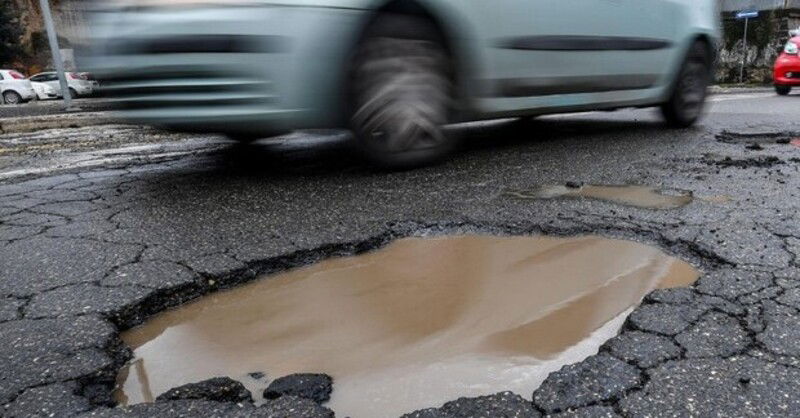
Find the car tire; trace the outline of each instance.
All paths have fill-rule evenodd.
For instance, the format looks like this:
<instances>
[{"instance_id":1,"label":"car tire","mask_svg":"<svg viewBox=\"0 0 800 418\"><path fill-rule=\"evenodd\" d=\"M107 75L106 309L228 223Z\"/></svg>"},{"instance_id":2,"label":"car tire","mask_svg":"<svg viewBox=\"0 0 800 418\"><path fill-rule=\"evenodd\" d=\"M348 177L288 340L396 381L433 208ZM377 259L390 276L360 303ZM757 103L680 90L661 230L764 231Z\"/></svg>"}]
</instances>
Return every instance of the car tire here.
<instances>
[{"instance_id":1,"label":"car tire","mask_svg":"<svg viewBox=\"0 0 800 418\"><path fill-rule=\"evenodd\" d=\"M669 100L661 106L662 115L670 127L681 128L690 127L699 119L703 112L707 91L711 76L711 62L707 48L703 42L697 41L690 48L676 79L673 84Z\"/></svg>"},{"instance_id":2,"label":"car tire","mask_svg":"<svg viewBox=\"0 0 800 418\"><path fill-rule=\"evenodd\" d=\"M367 30L355 54L350 75L350 103L352 110L350 121L357 147L369 162L386 169L406 169L440 161L456 148L457 138L445 132L444 127L448 122L454 100L453 69L452 61L435 26L426 20L411 16L388 14L379 17Z\"/></svg>"},{"instance_id":3,"label":"car tire","mask_svg":"<svg viewBox=\"0 0 800 418\"><path fill-rule=\"evenodd\" d=\"M69 90L70 98L75 99L77 99L79 96L77 92L74 88L69 88Z\"/></svg>"},{"instance_id":4,"label":"car tire","mask_svg":"<svg viewBox=\"0 0 800 418\"><path fill-rule=\"evenodd\" d=\"M6 104L20 104L24 103L24 100L23 100L21 95L14 91L9 90L3 93L3 102Z\"/></svg>"},{"instance_id":5,"label":"car tire","mask_svg":"<svg viewBox=\"0 0 800 418\"><path fill-rule=\"evenodd\" d=\"M781 96L785 96L789 94L791 92L792 88L791 86L777 85L775 85L775 89L777 94Z\"/></svg>"}]
</instances>

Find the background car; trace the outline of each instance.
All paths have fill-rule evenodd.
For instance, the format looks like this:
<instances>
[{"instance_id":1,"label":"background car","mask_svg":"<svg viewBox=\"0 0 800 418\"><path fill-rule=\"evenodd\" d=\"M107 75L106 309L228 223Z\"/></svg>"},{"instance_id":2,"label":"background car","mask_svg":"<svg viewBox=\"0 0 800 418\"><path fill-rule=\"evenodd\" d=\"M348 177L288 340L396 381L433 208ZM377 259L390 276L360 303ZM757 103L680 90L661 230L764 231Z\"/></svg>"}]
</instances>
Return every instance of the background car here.
<instances>
[{"instance_id":1,"label":"background car","mask_svg":"<svg viewBox=\"0 0 800 418\"><path fill-rule=\"evenodd\" d=\"M14 70L0 69L0 97L3 103L10 104L18 104L27 102L35 98L36 94L30 81L26 80L24 75Z\"/></svg>"},{"instance_id":2,"label":"background car","mask_svg":"<svg viewBox=\"0 0 800 418\"><path fill-rule=\"evenodd\" d=\"M800 57L798 54L800 51L800 38L796 31L792 31L794 36L787 42L782 52L778 57L774 65L774 72L773 76L774 84L777 94L782 95L788 95L794 86L800 86Z\"/></svg>"},{"instance_id":3,"label":"background car","mask_svg":"<svg viewBox=\"0 0 800 418\"><path fill-rule=\"evenodd\" d=\"M36 82L31 82L35 92L38 100L42 100L55 99L59 97L55 89L48 85L44 83Z\"/></svg>"},{"instance_id":4,"label":"background car","mask_svg":"<svg viewBox=\"0 0 800 418\"><path fill-rule=\"evenodd\" d=\"M83 73L67 72L65 74L69 91L73 98L88 96L93 95L93 84ZM58 77L56 72L50 71L37 74L29 78L30 81L44 83L52 87L61 98L62 95L61 88Z\"/></svg>"},{"instance_id":5,"label":"background car","mask_svg":"<svg viewBox=\"0 0 800 418\"><path fill-rule=\"evenodd\" d=\"M179 130L221 132L245 141L301 128L350 128L363 155L378 165L395 168L424 164L440 159L456 147L457 139L442 128L450 122L627 107L660 107L668 124L678 127L690 126L701 116L720 34L718 0L649 0L646 7L638 0L565 1L539 0L478 1L448 0L291 0L205 5L194 2L132 1L142 7L122 7L110 1L93 18L94 54L85 64L123 108L122 117Z\"/></svg>"}]
</instances>

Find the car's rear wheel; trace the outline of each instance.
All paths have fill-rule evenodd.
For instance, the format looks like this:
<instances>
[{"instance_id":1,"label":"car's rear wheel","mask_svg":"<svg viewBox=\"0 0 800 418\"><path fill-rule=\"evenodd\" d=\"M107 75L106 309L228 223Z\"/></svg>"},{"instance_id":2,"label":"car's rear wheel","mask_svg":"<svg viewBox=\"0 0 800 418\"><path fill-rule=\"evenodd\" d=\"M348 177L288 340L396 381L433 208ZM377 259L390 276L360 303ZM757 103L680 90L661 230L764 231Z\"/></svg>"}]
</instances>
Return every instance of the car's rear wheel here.
<instances>
[{"instance_id":1,"label":"car's rear wheel","mask_svg":"<svg viewBox=\"0 0 800 418\"><path fill-rule=\"evenodd\" d=\"M410 16L389 14L382 16L368 29L356 52L350 80L352 113L350 122L359 148L367 159L378 166L391 169L403 169L435 162L449 154L456 147L457 139L445 133L443 127L448 121L453 99L452 62L435 27L428 21Z\"/></svg>"},{"instance_id":2,"label":"car's rear wheel","mask_svg":"<svg viewBox=\"0 0 800 418\"><path fill-rule=\"evenodd\" d=\"M7 91L3 93L3 97L4 103L9 104L18 104L23 102L21 95L14 91Z\"/></svg>"},{"instance_id":3,"label":"car's rear wheel","mask_svg":"<svg viewBox=\"0 0 800 418\"><path fill-rule=\"evenodd\" d=\"M673 89L668 101L661 106L662 113L668 125L673 127L684 128L691 126L699 119L703 111L711 76L711 62L706 44L699 41L692 45L673 85Z\"/></svg>"},{"instance_id":4,"label":"car's rear wheel","mask_svg":"<svg viewBox=\"0 0 800 418\"><path fill-rule=\"evenodd\" d=\"M777 85L775 85L775 89L777 94L782 96L786 96L787 95L791 92L792 88L791 86Z\"/></svg>"}]
</instances>

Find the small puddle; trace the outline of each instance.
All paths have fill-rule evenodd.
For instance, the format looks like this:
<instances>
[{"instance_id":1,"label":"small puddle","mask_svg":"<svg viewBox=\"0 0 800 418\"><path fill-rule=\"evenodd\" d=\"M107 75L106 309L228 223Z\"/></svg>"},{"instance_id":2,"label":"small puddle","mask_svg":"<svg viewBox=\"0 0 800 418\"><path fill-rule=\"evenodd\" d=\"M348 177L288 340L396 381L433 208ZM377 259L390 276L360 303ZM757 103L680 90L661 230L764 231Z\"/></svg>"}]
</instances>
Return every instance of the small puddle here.
<instances>
[{"instance_id":1,"label":"small puddle","mask_svg":"<svg viewBox=\"0 0 800 418\"><path fill-rule=\"evenodd\" d=\"M507 195L523 199L585 198L596 199L636 207L651 209L673 209L682 207L692 202L693 198L692 193L687 191L672 191L662 190L646 186L632 185L617 186L611 185L576 185L572 187L561 185L546 185L527 190L513 190L505 191Z\"/></svg>"},{"instance_id":2,"label":"small puddle","mask_svg":"<svg viewBox=\"0 0 800 418\"><path fill-rule=\"evenodd\" d=\"M440 404L464 396L477 396L509 390L528 396L553 371L594 354L605 341L616 334L633 307L652 289L685 286L697 280L698 273L688 264L640 243L593 237L574 238L461 236L454 237L401 239L380 250L356 256L331 259L270 277L232 290L211 295L155 317L142 326L123 333L122 339L134 349L135 360L119 376L117 398L124 405L145 402L175 386L225 375L244 382L258 398L266 384L247 377L252 372L265 372L270 379L297 372L323 372L334 377L334 393L328 405L341 417L389 417Z\"/></svg>"}]
</instances>

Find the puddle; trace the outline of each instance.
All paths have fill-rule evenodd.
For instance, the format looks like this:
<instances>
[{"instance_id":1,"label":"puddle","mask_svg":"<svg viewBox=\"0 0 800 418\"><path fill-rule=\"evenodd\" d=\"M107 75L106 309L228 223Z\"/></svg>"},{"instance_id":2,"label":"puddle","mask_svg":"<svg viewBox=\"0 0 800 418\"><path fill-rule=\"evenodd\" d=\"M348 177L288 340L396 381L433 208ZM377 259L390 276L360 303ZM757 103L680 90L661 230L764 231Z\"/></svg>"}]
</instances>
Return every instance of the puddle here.
<instances>
[{"instance_id":1,"label":"puddle","mask_svg":"<svg viewBox=\"0 0 800 418\"><path fill-rule=\"evenodd\" d=\"M509 389L528 397L550 372L593 355L604 341L616 334L630 311L652 289L689 285L699 276L692 267L655 249L638 243L594 237L571 238L462 236L454 237L401 239L380 250L358 256L332 259L209 296L156 317L121 336L135 351L131 368L120 373L117 400L129 404L145 402L175 386L223 375L243 381L259 397L267 381L258 382L246 376L252 372L266 372L267 380L298 372L323 372L334 377L334 393L328 405L341 417L393 417L465 396L479 396Z\"/></svg>"},{"instance_id":2,"label":"puddle","mask_svg":"<svg viewBox=\"0 0 800 418\"><path fill-rule=\"evenodd\" d=\"M544 185L530 190L506 191L507 195L523 199L585 198L594 199L631 206L649 209L673 209L682 207L692 202L693 197L690 191L671 191L661 190L647 186L631 185L616 186L612 185L574 185L577 187L571 187L563 185Z\"/></svg>"}]
</instances>

